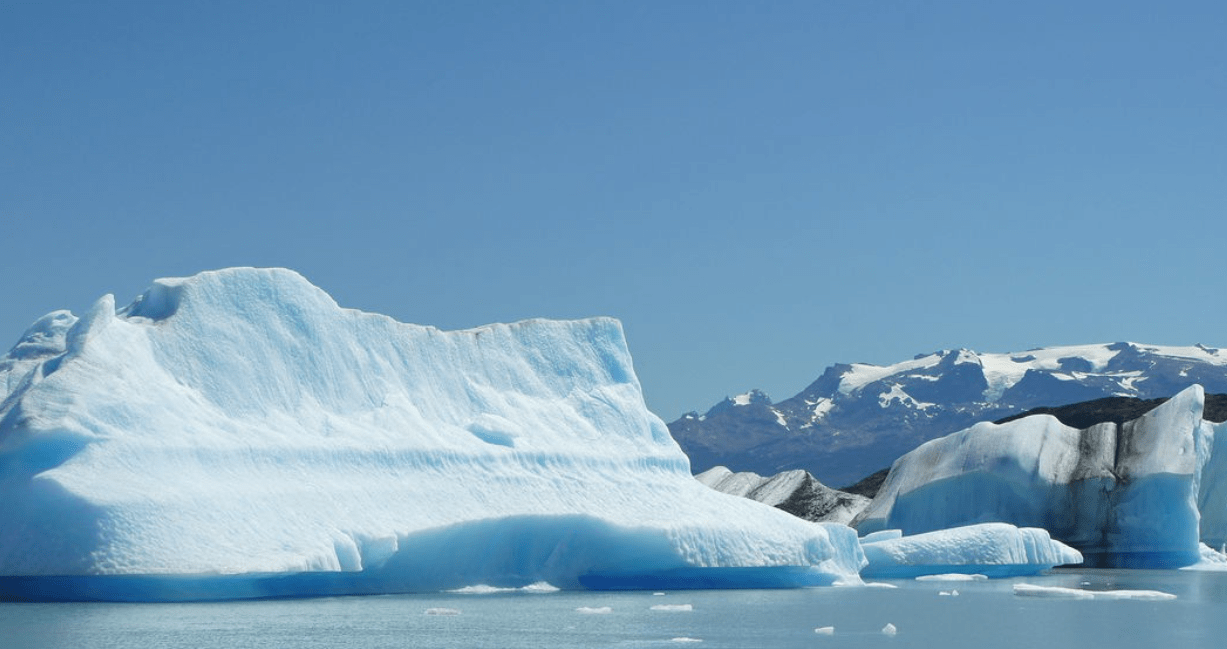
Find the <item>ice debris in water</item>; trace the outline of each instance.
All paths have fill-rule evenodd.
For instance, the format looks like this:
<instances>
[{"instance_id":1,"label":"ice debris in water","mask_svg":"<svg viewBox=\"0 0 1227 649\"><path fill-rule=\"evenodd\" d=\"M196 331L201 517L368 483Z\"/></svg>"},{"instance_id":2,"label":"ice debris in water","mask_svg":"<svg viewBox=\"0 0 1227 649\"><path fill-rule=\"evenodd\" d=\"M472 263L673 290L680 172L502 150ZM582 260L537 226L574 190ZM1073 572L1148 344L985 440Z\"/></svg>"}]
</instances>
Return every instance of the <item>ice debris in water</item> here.
<instances>
[{"instance_id":1,"label":"ice debris in water","mask_svg":"<svg viewBox=\"0 0 1227 649\"><path fill-rule=\"evenodd\" d=\"M608 606L596 607L588 607L587 606L575 608L576 612L583 614L608 614L612 612L612 608Z\"/></svg>"},{"instance_id":2,"label":"ice debris in water","mask_svg":"<svg viewBox=\"0 0 1227 649\"><path fill-rule=\"evenodd\" d=\"M676 637L671 639L672 642L685 643L700 643L704 641L698 638L688 637Z\"/></svg>"},{"instance_id":3,"label":"ice debris in water","mask_svg":"<svg viewBox=\"0 0 1227 649\"><path fill-rule=\"evenodd\" d=\"M1176 595L1159 591L1147 590L1120 590L1098 591L1064 587L1044 586L1022 583L1013 585L1013 593L1018 596L1086 600L1093 599L1118 600L1162 601L1178 599Z\"/></svg>"},{"instance_id":4,"label":"ice debris in water","mask_svg":"<svg viewBox=\"0 0 1227 649\"><path fill-rule=\"evenodd\" d=\"M825 626L821 627L814 628L814 633L820 635L834 635L835 630L835 626Z\"/></svg>"},{"instance_id":5,"label":"ice debris in water","mask_svg":"<svg viewBox=\"0 0 1227 649\"><path fill-rule=\"evenodd\" d=\"M897 630L896 626L891 623L887 623L880 632L883 634L889 636L894 636L897 634Z\"/></svg>"},{"instance_id":6,"label":"ice debris in water","mask_svg":"<svg viewBox=\"0 0 1227 649\"><path fill-rule=\"evenodd\" d=\"M651 606L649 610L672 612L689 612L693 610L693 606L690 604L661 604Z\"/></svg>"},{"instance_id":7,"label":"ice debris in water","mask_svg":"<svg viewBox=\"0 0 1227 649\"><path fill-rule=\"evenodd\" d=\"M464 587L447 591L446 592L457 594L482 595L487 594L519 592L535 594L541 594L558 592L560 589L546 582L537 582L526 586L516 588L512 587L498 587L482 584Z\"/></svg>"},{"instance_id":8,"label":"ice debris in water","mask_svg":"<svg viewBox=\"0 0 1227 649\"><path fill-rule=\"evenodd\" d=\"M946 574L924 575L915 578L916 581L974 581L987 580L988 576L981 574L970 574L948 573Z\"/></svg>"},{"instance_id":9,"label":"ice debris in water","mask_svg":"<svg viewBox=\"0 0 1227 649\"><path fill-rule=\"evenodd\" d=\"M424 611L424 615L435 616L455 616L461 613L459 610L453 608L439 607L432 607L434 608L429 608Z\"/></svg>"}]
</instances>

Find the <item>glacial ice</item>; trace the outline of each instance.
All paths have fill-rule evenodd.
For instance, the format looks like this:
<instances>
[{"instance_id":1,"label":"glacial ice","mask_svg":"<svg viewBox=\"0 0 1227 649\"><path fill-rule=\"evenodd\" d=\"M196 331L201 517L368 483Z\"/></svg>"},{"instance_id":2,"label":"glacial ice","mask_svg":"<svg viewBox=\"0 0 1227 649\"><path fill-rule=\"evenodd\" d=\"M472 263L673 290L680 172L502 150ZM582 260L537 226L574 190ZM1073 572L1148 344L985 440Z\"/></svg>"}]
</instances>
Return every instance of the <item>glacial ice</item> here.
<instances>
[{"instance_id":1,"label":"glacial ice","mask_svg":"<svg viewBox=\"0 0 1227 649\"><path fill-rule=\"evenodd\" d=\"M1021 583L1014 585L1013 591L1016 596L1047 598L1089 600L1089 599L1108 600L1167 601L1177 599L1176 595L1160 591L1148 590L1114 590L1096 591L1064 587L1046 586Z\"/></svg>"},{"instance_id":2,"label":"glacial ice","mask_svg":"<svg viewBox=\"0 0 1227 649\"><path fill-rule=\"evenodd\" d=\"M897 460L877 497L853 524L862 533L896 527L909 534L990 521L1047 529L1053 537L1081 550L1090 566L1172 568L1199 561L1199 538L1213 545L1227 534L1227 449L1223 449L1227 427L1202 420L1204 396L1201 386L1192 386L1140 418L1119 426L1106 422L1081 431L1064 425L1049 415L1035 415L1000 425L985 423L925 444Z\"/></svg>"},{"instance_id":3,"label":"glacial ice","mask_svg":"<svg viewBox=\"0 0 1227 649\"><path fill-rule=\"evenodd\" d=\"M822 585L854 580L864 560L855 532L842 525L809 523L755 502L714 492L691 478L688 462L660 420L646 410L619 322L604 318L564 322L537 320L448 332L344 308L291 270L233 269L159 281L122 310L106 295L79 319L61 310L36 321L0 364L0 599L178 600L447 590L474 584L513 588L544 581L563 588L661 588Z\"/></svg>"},{"instance_id":4,"label":"glacial ice","mask_svg":"<svg viewBox=\"0 0 1227 649\"><path fill-rule=\"evenodd\" d=\"M868 564L861 573L864 578L917 578L930 575L942 575L944 580L953 580L956 573L967 575L969 580L981 575L995 578L1036 574L1058 565L1082 563L1082 557L1077 551L1058 541L1052 540L1044 529L1020 528L1004 523L986 523L867 542L861 542Z\"/></svg>"}]
</instances>

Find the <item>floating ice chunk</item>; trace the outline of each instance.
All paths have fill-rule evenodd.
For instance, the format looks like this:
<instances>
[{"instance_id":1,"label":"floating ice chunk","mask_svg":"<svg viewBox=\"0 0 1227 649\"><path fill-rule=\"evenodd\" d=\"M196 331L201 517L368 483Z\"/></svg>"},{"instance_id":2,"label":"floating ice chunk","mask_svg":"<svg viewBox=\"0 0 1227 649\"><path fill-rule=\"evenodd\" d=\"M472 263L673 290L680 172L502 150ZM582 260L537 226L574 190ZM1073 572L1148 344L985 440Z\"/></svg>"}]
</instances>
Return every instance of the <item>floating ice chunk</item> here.
<instances>
[{"instance_id":1,"label":"floating ice chunk","mask_svg":"<svg viewBox=\"0 0 1227 649\"><path fill-rule=\"evenodd\" d=\"M858 577L864 558L854 530L842 525L809 523L762 504L713 492L692 478L689 462L660 419L646 408L620 323L607 317L565 322L537 320L448 332L347 309L294 272L280 269L232 269L157 281L142 297L119 311L107 296L78 321L64 312L44 318L14 350L0 358L0 529L24 532L0 535L0 599L208 599L439 591L480 584L506 587L542 580L567 589L815 586Z\"/></svg>"},{"instance_id":2,"label":"floating ice chunk","mask_svg":"<svg viewBox=\"0 0 1227 649\"><path fill-rule=\"evenodd\" d=\"M1147 590L1122 590L1096 591L1073 588L1036 585L1021 583L1014 585L1013 590L1015 595L1019 596L1049 598L1086 600L1093 599L1120 600L1161 601L1178 599L1176 595L1159 591Z\"/></svg>"},{"instance_id":3,"label":"floating ice chunk","mask_svg":"<svg viewBox=\"0 0 1227 649\"><path fill-rule=\"evenodd\" d=\"M861 544L869 564L861 573L862 577L879 578L907 578L954 573L973 573L991 577L1031 575L1061 564L1081 563L1082 557L1077 551L1051 538L1045 530L1037 528L1020 528L1004 523L985 523Z\"/></svg>"},{"instance_id":4,"label":"floating ice chunk","mask_svg":"<svg viewBox=\"0 0 1227 649\"><path fill-rule=\"evenodd\" d=\"M439 607L432 608L429 608L424 611L424 615L437 616L453 616L460 615L461 611L453 608Z\"/></svg>"},{"instance_id":5,"label":"floating ice chunk","mask_svg":"<svg viewBox=\"0 0 1227 649\"><path fill-rule=\"evenodd\" d=\"M881 633L888 636L894 636L897 634L897 630L896 626L892 623L888 623L882 628Z\"/></svg>"},{"instance_id":6,"label":"floating ice chunk","mask_svg":"<svg viewBox=\"0 0 1227 649\"><path fill-rule=\"evenodd\" d=\"M822 635L834 635L835 630L835 626L826 626L820 627L814 629L815 634Z\"/></svg>"},{"instance_id":7,"label":"floating ice chunk","mask_svg":"<svg viewBox=\"0 0 1227 649\"><path fill-rule=\"evenodd\" d=\"M537 582L535 583L521 587L498 587L482 584L453 589L445 592L457 594L477 595L518 592L537 594L541 594L558 592L560 589L546 582Z\"/></svg>"},{"instance_id":8,"label":"floating ice chunk","mask_svg":"<svg viewBox=\"0 0 1227 649\"><path fill-rule=\"evenodd\" d=\"M944 574L922 575L915 578L916 581L974 581L987 580L988 576L981 574L947 573Z\"/></svg>"},{"instance_id":9,"label":"floating ice chunk","mask_svg":"<svg viewBox=\"0 0 1227 649\"><path fill-rule=\"evenodd\" d=\"M700 643L704 641L698 638L686 637L676 637L671 639L672 642L685 643Z\"/></svg>"},{"instance_id":10,"label":"floating ice chunk","mask_svg":"<svg viewBox=\"0 0 1227 649\"><path fill-rule=\"evenodd\" d=\"M1199 562L1198 539L1215 546L1227 542L1227 425L1203 421L1204 389L1195 384L1139 418L1119 425L1107 421L1082 430L1066 426L1050 415L1036 415L1002 424L984 423L926 443L898 459L874 501L851 523L860 533L895 527L912 534L989 520L1042 529L1085 554L1087 564L1093 567L1178 568Z\"/></svg>"},{"instance_id":11,"label":"floating ice chunk","mask_svg":"<svg viewBox=\"0 0 1227 649\"><path fill-rule=\"evenodd\" d=\"M864 586L869 588L890 589L895 589L899 587L897 585L883 582L865 582Z\"/></svg>"},{"instance_id":12,"label":"floating ice chunk","mask_svg":"<svg viewBox=\"0 0 1227 649\"><path fill-rule=\"evenodd\" d=\"M520 588L524 592L541 594L559 592L559 588L544 581L540 581Z\"/></svg>"},{"instance_id":13,"label":"floating ice chunk","mask_svg":"<svg viewBox=\"0 0 1227 649\"><path fill-rule=\"evenodd\" d=\"M959 596L959 591L955 589L950 590L952 591L940 591L938 596L944 596L955 597Z\"/></svg>"},{"instance_id":14,"label":"floating ice chunk","mask_svg":"<svg viewBox=\"0 0 1227 649\"><path fill-rule=\"evenodd\" d=\"M577 607L575 611L582 614L608 614L612 612L612 608L608 606L596 607L585 607Z\"/></svg>"},{"instance_id":15,"label":"floating ice chunk","mask_svg":"<svg viewBox=\"0 0 1227 649\"><path fill-rule=\"evenodd\" d=\"M653 596L663 596L667 594L663 592L662 592L655 592L654 591Z\"/></svg>"},{"instance_id":16,"label":"floating ice chunk","mask_svg":"<svg viewBox=\"0 0 1227 649\"><path fill-rule=\"evenodd\" d=\"M689 604L661 604L651 606L649 610L671 612L689 612L693 610L693 605Z\"/></svg>"}]
</instances>

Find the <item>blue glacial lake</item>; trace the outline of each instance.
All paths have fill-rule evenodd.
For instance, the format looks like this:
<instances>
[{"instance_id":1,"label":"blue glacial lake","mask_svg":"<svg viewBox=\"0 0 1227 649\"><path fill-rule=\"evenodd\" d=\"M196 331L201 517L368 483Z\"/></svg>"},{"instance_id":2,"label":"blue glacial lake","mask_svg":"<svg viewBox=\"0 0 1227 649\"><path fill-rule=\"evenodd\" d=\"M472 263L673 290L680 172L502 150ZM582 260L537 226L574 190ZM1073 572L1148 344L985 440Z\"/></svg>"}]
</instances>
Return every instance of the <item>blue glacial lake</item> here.
<instances>
[{"instance_id":1,"label":"blue glacial lake","mask_svg":"<svg viewBox=\"0 0 1227 649\"><path fill-rule=\"evenodd\" d=\"M898 647L1087 648L1222 647L1227 634L1227 572L1066 570L1035 577L972 582L889 581L897 588L836 588L781 590L638 592L579 592L407 595L185 604L42 604L0 603L0 645L8 649L78 648L187 649L486 647L493 648L562 647ZM1047 599L1015 596L1012 585L1020 583L1099 590L1140 589L1175 593L1177 600L1161 601ZM815 633L816 627L835 627L831 635ZM892 636L881 633L889 622L898 632Z\"/></svg>"}]
</instances>

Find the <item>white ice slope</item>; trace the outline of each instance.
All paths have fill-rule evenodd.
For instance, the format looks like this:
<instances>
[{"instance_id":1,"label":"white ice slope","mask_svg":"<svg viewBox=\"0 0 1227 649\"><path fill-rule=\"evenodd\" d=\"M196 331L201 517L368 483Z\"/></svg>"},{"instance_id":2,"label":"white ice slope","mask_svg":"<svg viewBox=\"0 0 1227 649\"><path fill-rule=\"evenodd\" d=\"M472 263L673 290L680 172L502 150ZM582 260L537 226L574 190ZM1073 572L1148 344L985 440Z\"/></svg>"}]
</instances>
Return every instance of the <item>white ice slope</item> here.
<instances>
[{"instance_id":1,"label":"white ice slope","mask_svg":"<svg viewBox=\"0 0 1227 649\"><path fill-rule=\"evenodd\" d=\"M450 333L338 307L329 296L290 270L233 269L156 282L144 295L118 312L107 295L78 320L61 311L40 319L0 363L0 588L0 596L24 598L171 599L436 590L479 584L516 587L544 580L561 587L670 587L718 585L804 585L854 579L864 559L853 532L844 526L808 523L761 504L713 492L690 477L689 464L660 420L646 410L619 322L602 318L570 322L534 321Z\"/></svg>"}]
</instances>

